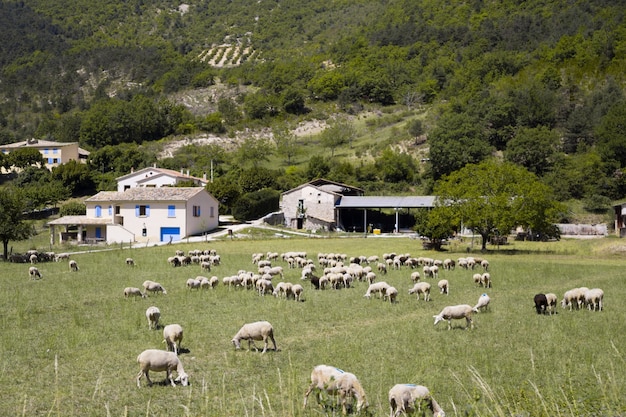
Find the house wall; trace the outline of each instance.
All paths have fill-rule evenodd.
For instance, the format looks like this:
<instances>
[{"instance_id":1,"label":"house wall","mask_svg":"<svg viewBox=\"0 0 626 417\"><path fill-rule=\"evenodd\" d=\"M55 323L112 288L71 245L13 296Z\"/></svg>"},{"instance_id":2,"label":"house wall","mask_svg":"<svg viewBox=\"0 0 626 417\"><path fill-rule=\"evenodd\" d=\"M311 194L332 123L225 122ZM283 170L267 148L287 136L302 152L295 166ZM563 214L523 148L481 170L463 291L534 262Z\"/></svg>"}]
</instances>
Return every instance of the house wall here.
<instances>
[{"instance_id":1,"label":"house wall","mask_svg":"<svg viewBox=\"0 0 626 417\"><path fill-rule=\"evenodd\" d=\"M199 193L187 202L186 216L187 230L186 236L194 235L211 230L216 229L219 225L218 201L208 193ZM200 211L199 216L194 216L193 206L200 206Z\"/></svg>"},{"instance_id":2,"label":"house wall","mask_svg":"<svg viewBox=\"0 0 626 417\"><path fill-rule=\"evenodd\" d=\"M111 224L106 226L106 238L108 243L134 242L136 241L136 235L124 227L120 225L116 224Z\"/></svg>"},{"instance_id":3,"label":"house wall","mask_svg":"<svg viewBox=\"0 0 626 417\"><path fill-rule=\"evenodd\" d=\"M154 171L142 171L137 173L137 175L118 181L118 191L123 192L127 188L137 187L140 182L142 187L143 186L159 187L169 185L173 185L176 183L176 179L170 176L161 174L160 172Z\"/></svg>"},{"instance_id":4,"label":"house wall","mask_svg":"<svg viewBox=\"0 0 626 417\"><path fill-rule=\"evenodd\" d=\"M130 202L120 202L120 215L123 219L123 227L135 235L137 241L142 242L148 241L157 242L160 240L161 227L179 227L181 232L181 236L185 236L187 228L186 217L186 207L185 202L153 201L134 201ZM137 215L137 207L146 206L146 215ZM174 205L174 211L173 216L170 216L168 206ZM144 224L146 229L146 236L143 236L143 232Z\"/></svg>"},{"instance_id":5,"label":"house wall","mask_svg":"<svg viewBox=\"0 0 626 417\"><path fill-rule=\"evenodd\" d=\"M305 222L305 228L311 227L320 228L315 225L323 224L325 225L334 224L335 220L335 203L338 197L334 193L329 193L312 186L306 185L301 188L295 190L291 192L283 194L280 206L285 218L286 226L294 227L297 218L299 201L303 199L305 212L307 219L312 219Z\"/></svg>"}]
</instances>

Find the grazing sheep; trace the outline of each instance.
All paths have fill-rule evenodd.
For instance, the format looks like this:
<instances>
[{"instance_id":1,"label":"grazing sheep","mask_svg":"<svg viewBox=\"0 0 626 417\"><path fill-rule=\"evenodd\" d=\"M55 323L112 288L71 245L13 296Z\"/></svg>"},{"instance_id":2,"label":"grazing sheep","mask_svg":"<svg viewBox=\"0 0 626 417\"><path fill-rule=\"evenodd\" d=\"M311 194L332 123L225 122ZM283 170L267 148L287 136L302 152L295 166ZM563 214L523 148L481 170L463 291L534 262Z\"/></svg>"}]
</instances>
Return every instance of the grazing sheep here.
<instances>
[{"instance_id":1,"label":"grazing sheep","mask_svg":"<svg viewBox=\"0 0 626 417\"><path fill-rule=\"evenodd\" d=\"M491 288L492 283L491 278L489 273L486 272L482 274L480 280L480 285L486 288Z\"/></svg>"},{"instance_id":2,"label":"grazing sheep","mask_svg":"<svg viewBox=\"0 0 626 417\"><path fill-rule=\"evenodd\" d=\"M56 254L54 258L55 260L55 262L59 262L61 260L69 260L70 254L68 253L58 253L60 254Z\"/></svg>"},{"instance_id":3,"label":"grazing sheep","mask_svg":"<svg viewBox=\"0 0 626 417\"><path fill-rule=\"evenodd\" d=\"M311 374L311 383L305 393L303 408L306 408L308 396L315 389L318 403L322 403L322 397L321 393L324 391L329 395L339 395L341 405L343 414L347 415L347 400L353 397L357 400L356 409L357 413L365 409L369 406L364 389L354 374L342 370L328 365L317 365L313 370Z\"/></svg>"},{"instance_id":4,"label":"grazing sheep","mask_svg":"<svg viewBox=\"0 0 626 417\"><path fill-rule=\"evenodd\" d=\"M377 264L377 269L380 273L385 274L387 274L387 266L385 263L379 262Z\"/></svg>"},{"instance_id":5,"label":"grazing sheep","mask_svg":"<svg viewBox=\"0 0 626 417\"><path fill-rule=\"evenodd\" d=\"M479 298L477 303L473 308L474 311L478 313L481 309L487 310L485 309L487 309L490 302L490 297L485 293L483 293Z\"/></svg>"},{"instance_id":6,"label":"grazing sheep","mask_svg":"<svg viewBox=\"0 0 626 417\"><path fill-rule=\"evenodd\" d=\"M448 280L444 279L443 279L438 282L438 287L440 291L441 294L444 294L448 295L449 293L449 284Z\"/></svg>"},{"instance_id":7,"label":"grazing sheep","mask_svg":"<svg viewBox=\"0 0 626 417\"><path fill-rule=\"evenodd\" d=\"M292 295L292 288L293 284L288 282L280 282L275 286L273 291L273 295L276 297L283 297L287 299Z\"/></svg>"},{"instance_id":8,"label":"grazing sheep","mask_svg":"<svg viewBox=\"0 0 626 417\"><path fill-rule=\"evenodd\" d=\"M537 314L543 314L547 313L548 301L545 294L541 293L534 295L534 302Z\"/></svg>"},{"instance_id":9,"label":"grazing sheep","mask_svg":"<svg viewBox=\"0 0 626 417\"><path fill-rule=\"evenodd\" d=\"M155 331L158 327L158 323L160 318L160 310L155 306L150 306L146 311L146 317L148 322L149 330L155 329Z\"/></svg>"},{"instance_id":10,"label":"grazing sheep","mask_svg":"<svg viewBox=\"0 0 626 417\"><path fill-rule=\"evenodd\" d=\"M417 271L411 273L411 278L412 282L417 283L420 279L420 273Z\"/></svg>"},{"instance_id":11,"label":"grazing sheep","mask_svg":"<svg viewBox=\"0 0 626 417\"><path fill-rule=\"evenodd\" d=\"M446 270L454 270L455 268L455 261L451 259L447 258L449 259L444 259L443 264L443 269Z\"/></svg>"},{"instance_id":12,"label":"grazing sheep","mask_svg":"<svg viewBox=\"0 0 626 417\"><path fill-rule=\"evenodd\" d=\"M391 286L387 288L386 289L383 295L383 300L389 299L390 303L394 303L396 300L398 295L398 291L395 287Z\"/></svg>"},{"instance_id":13,"label":"grazing sheep","mask_svg":"<svg viewBox=\"0 0 626 417\"><path fill-rule=\"evenodd\" d=\"M210 272L211 268L211 262L203 261L205 262L201 262L200 267L201 265L201 270L205 271Z\"/></svg>"},{"instance_id":14,"label":"grazing sheep","mask_svg":"<svg viewBox=\"0 0 626 417\"><path fill-rule=\"evenodd\" d=\"M126 258L125 262L127 266L129 266L134 267L136 265L134 259L132 258Z\"/></svg>"},{"instance_id":15,"label":"grazing sheep","mask_svg":"<svg viewBox=\"0 0 626 417\"><path fill-rule=\"evenodd\" d=\"M478 285L479 287L481 284L482 274L476 273L477 274L473 274L473 279L474 283Z\"/></svg>"},{"instance_id":16,"label":"grazing sheep","mask_svg":"<svg viewBox=\"0 0 626 417\"><path fill-rule=\"evenodd\" d=\"M465 318L467 324L466 328L469 327L473 328L473 322L472 317L473 309L470 305L462 304L463 305L447 306L437 315L432 316L435 320L433 325L437 325L440 321L447 320L448 324L448 330L452 329L451 328L451 319L460 319Z\"/></svg>"},{"instance_id":17,"label":"grazing sheep","mask_svg":"<svg viewBox=\"0 0 626 417\"><path fill-rule=\"evenodd\" d=\"M29 256L29 260L31 264L36 264L38 262L38 258L37 254L34 253Z\"/></svg>"},{"instance_id":18,"label":"grazing sheep","mask_svg":"<svg viewBox=\"0 0 626 417\"><path fill-rule=\"evenodd\" d=\"M161 284L159 283L148 280L147 280L143 282L143 287L145 292L151 292L156 293L160 292L165 295L167 292Z\"/></svg>"},{"instance_id":19,"label":"grazing sheep","mask_svg":"<svg viewBox=\"0 0 626 417\"><path fill-rule=\"evenodd\" d=\"M249 345L247 350L250 350L253 345L258 352L258 348L254 345L254 341L258 341L262 340L264 343L264 347L262 353L266 353L268 346L268 340L272 341L274 347L274 351L278 351L274 337L274 333L272 325L267 321L257 321L259 322L248 323L243 325L233 338L232 342L237 350L241 348L241 340L248 340Z\"/></svg>"},{"instance_id":20,"label":"grazing sheep","mask_svg":"<svg viewBox=\"0 0 626 417\"><path fill-rule=\"evenodd\" d=\"M164 327L163 332L164 341L167 345L167 350L172 351L177 355L183 339L183 328L178 324L169 324Z\"/></svg>"},{"instance_id":21,"label":"grazing sheep","mask_svg":"<svg viewBox=\"0 0 626 417\"><path fill-rule=\"evenodd\" d=\"M292 293L294 297L295 301L301 301L301 297L304 290L303 286L299 284L294 284L291 289Z\"/></svg>"},{"instance_id":22,"label":"grazing sheep","mask_svg":"<svg viewBox=\"0 0 626 417\"><path fill-rule=\"evenodd\" d=\"M137 386L140 387L140 380L142 376L145 376L150 386L153 384L149 377L149 371L160 372L164 371L167 373L166 377L166 381L170 381L171 385L175 387L175 382L179 382L184 386L188 386L188 376L184 370L182 363L175 353L154 349L147 349L137 356L137 361L140 365L140 371L137 377ZM176 379L173 380L172 373L175 369L178 375Z\"/></svg>"},{"instance_id":23,"label":"grazing sheep","mask_svg":"<svg viewBox=\"0 0 626 417\"><path fill-rule=\"evenodd\" d=\"M485 272L487 272L489 268L489 262L486 260L482 260L480 263L481 266Z\"/></svg>"},{"instance_id":24,"label":"grazing sheep","mask_svg":"<svg viewBox=\"0 0 626 417\"><path fill-rule=\"evenodd\" d=\"M416 411L421 412L421 405L424 401L427 407L432 411L434 417L445 417L445 413L443 410L431 395L427 387L413 384L396 384L389 391L390 417L397 417L403 413L407 415Z\"/></svg>"},{"instance_id":25,"label":"grazing sheep","mask_svg":"<svg viewBox=\"0 0 626 417\"><path fill-rule=\"evenodd\" d=\"M126 287L124 290L124 296L125 298L134 297L146 298L148 296L138 288L134 287Z\"/></svg>"},{"instance_id":26,"label":"grazing sheep","mask_svg":"<svg viewBox=\"0 0 626 417\"><path fill-rule=\"evenodd\" d=\"M571 312L573 306L575 306L578 310L584 302L584 294L587 289L588 288L582 287L580 288L574 288L565 292L561 304L563 308L568 307Z\"/></svg>"},{"instance_id":27,"label":"grazing sheep","mask_svg":"<svg viewBox=\"0 0 626 417\"><path fill-rule=\"evenodd\" d=\"M201 280L196 279L192 278L189 278L186 282L186 284L187 288L191 290L194 289L200 289L202 284Z\"/></svg>"},{"instance_id":28,"label":"grazing sheep","mask_svg":"<svg viewBox=\"0 0 626 417\"><path fill-rule=\"evenodd\" d=\"M42 276L40 272L37 267L32 266L30 267L29 268L29 277L34 280L38 278L42 278Z\"/></svg>"},{"instance_id":29,"label":"grazing sheep","mask_svg":"<svg viewBox=\"0 0 626 417\"><path fill-rule=\"evenodd\" d=\"M603 303L602 305L604 293L602 289L596 288L592 288L594 289L587 290L584 295L585 299L585 303L589 310L597 311L601 311L603 308Z\"/></svg>"},{"instance_id":30,"label":"grazing sheep","mask_svg":"<svg viewBox=\"0 0 626 417\"><path fill-rule=\"evenodd\" d=\"M69 264L70 271L75 272L76 272L80 269L79 268L76 261L75 260L71 260L70 259Z\"/></svg>"},{"instance_id":31,"label":"grazing sheep","mask_svg":"<svg viewBox=\"0 0 626 417\"><path fill-rule=\"evenodd\" d=\"M427 282L418 282L407 292L410 294L416 294L417 296L417 300L420 300L420 294L424 294L424 298L425 302L430 300L430 296L431 284Z\"/></svg>"},{"instance_id":32,"label":"grazing sheep","mask_svg":"<svg viewBox=\"0 0 626 417\"><path fill-rule=\"evenodd\" d=\"M370 285L369 286L364 296L365 297L369 299L371 297L372 293L378 293L380 298L385 293L386 289L390 287L390 285L384 281L380 281L382 282L377 282Z\"/></svg>"},{"instance_id":33,"label":"grazing sheep","mask_svg":"<svg viewBox=\"0 0 626 417\"><path fill-rule=\"evenodd\" d=\"M556 313L557 298L556 294L552 293L547 293L545 294L547 301L547 306L549 314L551 315Z\"/></svg>"},{"instance_id":34,"label":"grazing sheep","mask_svg":"<svg viewBox=\"0 0 626 417\"><path fill-rule=\"evenodd\" d=\"M256 288L259 295L263 296L266 294L273 294L274 290L273 286L272 281L263 278L256 280Z\"/></svg>"}]
</instances>

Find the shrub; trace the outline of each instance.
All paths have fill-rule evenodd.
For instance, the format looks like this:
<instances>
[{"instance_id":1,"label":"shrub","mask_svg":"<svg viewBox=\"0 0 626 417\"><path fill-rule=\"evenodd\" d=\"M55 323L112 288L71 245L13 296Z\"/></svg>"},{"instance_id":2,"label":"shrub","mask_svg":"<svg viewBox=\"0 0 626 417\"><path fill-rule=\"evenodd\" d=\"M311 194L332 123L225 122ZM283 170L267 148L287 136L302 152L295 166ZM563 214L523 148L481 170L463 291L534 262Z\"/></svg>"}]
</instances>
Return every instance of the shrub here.
<instances>
[{"instance_id":1,"label":"shrub","mask_svg":"<svg viewBox=\"0 0 626 417\"><path fill-rule=\"evenodd\" d=\"M247 221L259 218L267 214L278 210L279 206L280 192L269 189L265 189L245 194L238 199L232 209L232 213L235 219L242 221Z\"/></svg>"},{"instance_id":2,"label":"shrub","mask_svg":"<svg viewBox=\"0 0 626 417\"><path fill-rule=\"evenodd\" d=\"M59 212L60 216L83 215L87 214L86 213L86 207L83 203L76 201L71 201L61 206L61 207Z\"/></svg>"}]
</instances>

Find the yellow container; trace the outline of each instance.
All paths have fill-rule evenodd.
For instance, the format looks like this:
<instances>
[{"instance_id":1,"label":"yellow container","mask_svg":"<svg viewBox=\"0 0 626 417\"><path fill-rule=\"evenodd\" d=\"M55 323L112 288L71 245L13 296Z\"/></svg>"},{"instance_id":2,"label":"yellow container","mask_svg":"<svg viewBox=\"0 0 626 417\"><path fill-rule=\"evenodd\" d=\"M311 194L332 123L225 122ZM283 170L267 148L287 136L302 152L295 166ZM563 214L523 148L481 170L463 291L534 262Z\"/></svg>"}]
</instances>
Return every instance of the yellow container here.
<instances>
[{"instance_id":1,"label":"yellow container","mask_svg":"<svg viewBox=\"0 0 626 417\"><path fill-rule=\"evenodd\" d=\"M373 234L378 235L382 234L381 233L381 230L379 229L373 229Z\"/></svg>"}]
</instances>

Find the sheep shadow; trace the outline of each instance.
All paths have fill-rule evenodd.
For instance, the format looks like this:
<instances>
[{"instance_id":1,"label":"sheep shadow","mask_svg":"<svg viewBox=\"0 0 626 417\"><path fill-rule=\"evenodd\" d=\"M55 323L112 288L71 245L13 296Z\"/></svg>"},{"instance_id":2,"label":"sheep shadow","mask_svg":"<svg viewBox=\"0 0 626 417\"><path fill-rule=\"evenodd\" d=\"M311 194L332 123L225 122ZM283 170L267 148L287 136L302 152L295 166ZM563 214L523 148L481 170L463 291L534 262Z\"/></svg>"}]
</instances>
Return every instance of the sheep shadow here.
<instances>
[{"instance_id":1,"label":"sheep shadow","mask_svg":"<svg viewBox=\"0 0 626 417\"><path fill-rule=\"evenodd\" d=\"M180 347L179 349L178 347L178 355L180 356L182 354L186 354L190 353L190 349L186 348L184 348Z\"/></svg>"}]
</instances>

